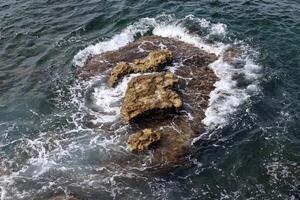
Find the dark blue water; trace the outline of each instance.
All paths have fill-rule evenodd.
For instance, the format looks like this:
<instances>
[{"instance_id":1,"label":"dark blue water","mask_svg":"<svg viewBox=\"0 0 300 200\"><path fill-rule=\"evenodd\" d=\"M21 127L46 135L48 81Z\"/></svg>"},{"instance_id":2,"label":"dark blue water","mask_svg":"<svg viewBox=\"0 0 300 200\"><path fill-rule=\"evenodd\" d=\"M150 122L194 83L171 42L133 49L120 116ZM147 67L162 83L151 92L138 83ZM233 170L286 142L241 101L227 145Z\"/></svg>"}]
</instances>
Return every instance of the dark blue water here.
<instances>
[{"instance_id":1,"label":"dark blue water","mask_svg":"<svg viewBox=\"0 0 300 200\"><path fill-rule=\"evenodd\" d=\"M300 199L300 78L300 2L296 0L276 0L194 1L142 1L120 0L62 1L42 0L18 1L8 0L0 2L0 199L43 199L62 193L72 194L81 199ZM212 108L225 109L225 113L210 116L212 125L207 131L206 136L195 142L193 151L185 163L162 175L151 175L144 173L142 168L126 168L116 159L130 154L118 141L115 135L104 133L100 126L91 128L86 125L86 109L83 102L87 84L78 82L75 78L74 71L80 64L78 58L83 59L85 52L94 53L116 48L120 42L129 41L144 34L181 34L182 29L186 40L193 38L203 38L210 48L216 46L223 48L227 45L235 45L246 49L241 70L248 76L253 76L251 83L256 91L248 93L229 87L228 94L234 97L231 102L241 100L235 105L229 104L225 107L219 104L211 104ZM225 76L233 72L219 64L215 70ZM96 44L101 44L93 50L87 48Z\"/></svg>"}]
</instances>

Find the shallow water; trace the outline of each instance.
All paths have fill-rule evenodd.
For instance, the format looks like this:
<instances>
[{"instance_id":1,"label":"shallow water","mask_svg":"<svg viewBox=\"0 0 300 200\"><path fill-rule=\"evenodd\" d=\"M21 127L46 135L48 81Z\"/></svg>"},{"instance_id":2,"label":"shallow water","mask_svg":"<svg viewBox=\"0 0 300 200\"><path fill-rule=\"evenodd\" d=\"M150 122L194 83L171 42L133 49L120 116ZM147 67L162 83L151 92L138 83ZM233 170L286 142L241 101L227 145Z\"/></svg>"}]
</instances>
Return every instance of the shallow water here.
<instances>
[{"instance_id":1,"label":"shallow water","mask_svg":"<svg viewBox=\"0 0 300 200\"><path fill-rule=\"evenodd\" d=\"M300 198L300 157L299 153L300 139L299 115L300 101L299 89L300 61L300 3L295 0L275 1L271 0L261 1L138 1L61 1L15 1L9 0L0 3L0 166L0 199L41 199L52 196L56 193L69 193L84 199L296 199ZM137 156L130 168L123 164L128 158L133 156L121 142L124 138L113 131L120 126L118 107L114 107L122 98L127 78L113 92L101 84L101 76L87 82L74 80L74 70L82 65L87 56L118 48L140 36L152 34L177 38L219 55L220 59L210 66L220 79L211 95L210 104L203 122L207 125L207 133L193 142L193 152L184 164L173 169L167 174L148 174L140 163L147 163L147 159L142 160ZM222 59L224 50L231 47L240 48L242 52L241 56L232 63L228 63ZM93 97L98 109L110 112L93 111L87 102L87 97ZM90 94L90 87L96 87L95 93ZM100 98L108 94L108 98Z\"/></svg>"}]
</instances>

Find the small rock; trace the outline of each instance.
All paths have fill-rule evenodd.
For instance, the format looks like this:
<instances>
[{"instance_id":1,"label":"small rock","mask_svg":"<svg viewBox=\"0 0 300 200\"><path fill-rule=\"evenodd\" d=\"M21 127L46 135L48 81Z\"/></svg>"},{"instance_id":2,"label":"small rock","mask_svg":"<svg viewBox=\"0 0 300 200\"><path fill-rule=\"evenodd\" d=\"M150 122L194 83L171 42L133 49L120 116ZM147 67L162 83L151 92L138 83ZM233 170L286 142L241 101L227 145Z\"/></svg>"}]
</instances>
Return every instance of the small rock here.
<instances>
[{"instance_id":1,"label":"small rock","mask_svg":"<svg viewBox=\"0 0 300 200\"><path fill-rule=\"evenodd\" d=\"M158 109L158 110L170 108L180 108L182 105L182 100L176 92L171 89L173 85L178 81L174 74L169 72L170 73L160 73L148 75L143 75L133 78L128 84L128 86L122 106L121 111L123 118L128 122L132 119L148 111Z\"/></svg>"},{"instance_id":2,"label":"small rock","mask_svg":"<svg viewBox=\"0 0 300 200\"><path fill-rule=\"evenodd\" d=\"M131 151L136 152L147 150L153 144L159 141L161 137L161 134L158 132L151 130L153 129L148 128L136 133L129 136L128 143L131 150Z\"/></svg>"},{"instance_id":3,"label":"small rock","mask_svg":"<svg viewBox=\"0 0 300 200\"><path fill-rule=\"evenodd\" d=\"M121 77L125 76L125 75L133 72L133 68L128 63L124 62L119 62L112 70L111 75L108 81L109 86L113 87Z\"/></svg>"},{"instance_id":4,"label":"small rock","mask_svg":"<svg viewBox=\"0 0 300 200\"><path fill-rule=\"evenodd\" d=\"M149 54L146 58L141 59L137 59L134 61L134 65L132 65L134 72L151 72L158 71L160 67L164 65L172 60L172 52L169 50L162 50L158 51L154 51L150 53Z\"/></svg>"},{"instance_id":5,"label":"small rock","mask_svg":"<svg viewBox=\"0 0 300 200\"><path fill-rule=\"evenodd\" d=\"M109 86L113 87L118 81L119 79L128 74L142 72L142 73L147 72L154 72L158 71L160 67L161 67L172 60L172 52L168 50L160 50L158 51L154 51L148 54L148 56L142 59L136 59L135 58L134 63L121 62L117 63L115 67L112 69L110 77L108 81Z\"/></svg>"}]
</instances>

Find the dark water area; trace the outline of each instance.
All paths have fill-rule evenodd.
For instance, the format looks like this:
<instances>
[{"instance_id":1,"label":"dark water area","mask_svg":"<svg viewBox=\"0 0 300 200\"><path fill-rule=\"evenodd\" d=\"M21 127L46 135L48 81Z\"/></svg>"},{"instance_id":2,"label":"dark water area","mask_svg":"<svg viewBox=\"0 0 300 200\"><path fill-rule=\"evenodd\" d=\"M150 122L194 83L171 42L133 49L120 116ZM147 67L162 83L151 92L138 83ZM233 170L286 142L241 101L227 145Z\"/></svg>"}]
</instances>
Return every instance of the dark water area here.
<instances>
[{"instance_id":1,"label":"dark water area","mask_svg":"<svg viewBox=\"0 0 300 200\"><path fill-rule=\"evenodd\" d=\"M161 1L101 0L81 1L23 0L17 1L0 1L0 199L45 199L56 194L67 193L82 199L292 199L300 199L300 46L300 0L276 0L192 1ZM240 44L248 48L254 63L262 68L255 75L255 85L259 90L223 116L227 119L224 123L208 130L208 134L194 143L193 151L185 163L175 167L166 174L157 175L149 175L139 168L127 168L114 162L114 158L131 155L123 146L118 144L115 136L105 132L99 127L89 128L84 123L85 109L81 102L86 88L75 79L76 57L80 51L92 45L106 41L111 41L116 36L130 34L133 28L145 30L132 33L136 38L144 34L150 34L153 29L160 33L166 33L161 29L157 30L149 23L153 21L162 21L166 26L171 22L177 28L183 26L188 31L187 35L207 36L207 42L220 42L224 45ZM166 28L169 34L180 30ZM210 29L204 29L206 23L210 23ZM106 43L107 49L116 43ZM234 95L238 96L241 91L237 90ZM213 30L222 33L212 34Z\"/></svg>"}]
</instances>

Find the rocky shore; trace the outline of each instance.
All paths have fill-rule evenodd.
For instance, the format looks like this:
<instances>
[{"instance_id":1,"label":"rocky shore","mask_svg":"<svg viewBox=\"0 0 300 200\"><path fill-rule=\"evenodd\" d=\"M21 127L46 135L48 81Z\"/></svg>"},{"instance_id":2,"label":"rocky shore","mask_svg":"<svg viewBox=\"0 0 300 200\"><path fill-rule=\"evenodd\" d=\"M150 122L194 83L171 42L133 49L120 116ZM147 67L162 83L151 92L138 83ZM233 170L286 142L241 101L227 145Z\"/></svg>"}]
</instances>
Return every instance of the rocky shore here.
<instances>
[{"instance_id":1,"label":"rocky shore","mask_svg":"<svg viewBox=\"0 0 300 200\"><path fill-rule=\"evenodd\" d=\"M79 79L89 79L99 74L107 76L107 87L115 87L121 78L132 73L139 73L128 84L125 96L120 106L121 113L123 122L135 128L124 130L122 134L126 135L129 149L134 153L142 154L146 151L151 151L151 166L160 167L169 167L181 163L185 158L189 150L192 139L200 135L204 130L204 125L200 122L206 117L204 113L208 105L209 95L214 88L214 84L218 79L208 65L217 59L216 55L208 53L194 46L175 39L167 38L156 36L145 36L115 51L107 52L89 59L85 65L76 72Z\"/></svg>"}]
</instances>

